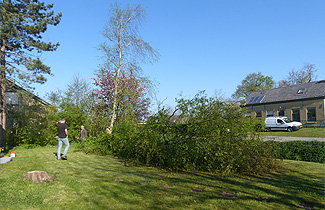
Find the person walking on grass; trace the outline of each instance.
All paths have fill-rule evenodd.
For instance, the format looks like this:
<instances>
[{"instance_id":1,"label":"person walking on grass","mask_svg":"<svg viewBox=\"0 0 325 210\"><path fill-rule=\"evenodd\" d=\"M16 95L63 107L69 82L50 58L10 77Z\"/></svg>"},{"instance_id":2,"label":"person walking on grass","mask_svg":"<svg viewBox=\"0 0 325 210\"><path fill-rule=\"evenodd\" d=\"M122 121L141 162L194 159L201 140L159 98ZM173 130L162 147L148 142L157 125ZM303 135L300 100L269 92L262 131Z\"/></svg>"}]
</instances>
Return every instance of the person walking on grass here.
<instances>
[{"instance_id":1,"label":"person walking on grass","mask_svg":"<svg viewBox=\"0 0 325 210\"><path fill-rule=\"evenodd\" d=\"M57 159L60 160L67 160L66 154L67 154L69 148L68 133L68 127L65 123L66 121L63 117L60 121L56 122L56 124L58 131L58 144ZM66 144L65 145L65 149L63 155L61 156L62 143Z\"/></svg>"},{"instance_id":2,"label":"person walking on grass","mask_svg":"<svg viewBox=\"0 0 325 210\"><path fill-rule=\"evenodd\" d=\"M84 139L85 140L86 140L87 134L87 132L83 125L81 125L81 130L79 136L78 135L77 139L80 139L80 143L82 143Z\"/></svg>"}]
</instances>

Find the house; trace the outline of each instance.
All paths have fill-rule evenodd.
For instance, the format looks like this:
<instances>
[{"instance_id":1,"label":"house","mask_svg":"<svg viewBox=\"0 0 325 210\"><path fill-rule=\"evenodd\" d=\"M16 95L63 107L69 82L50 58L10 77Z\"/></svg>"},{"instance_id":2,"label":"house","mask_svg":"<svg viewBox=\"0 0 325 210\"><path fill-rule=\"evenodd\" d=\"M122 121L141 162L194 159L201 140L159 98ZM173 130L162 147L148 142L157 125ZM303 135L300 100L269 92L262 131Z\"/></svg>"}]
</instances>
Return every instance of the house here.
<instances>
[{"instance_id":1,"label":"house","mask_svg":"<svg viewBox=\"0 0 325 210\"><path fill-rule=\"evenodd\" d=\"M22 97L20 97L18 96L19 92L22 93L24 93L30 95L32 98L33 99L39 102L40 104L45 105L50 105L50 104L42 99L35 95L23 88L19 86L13 82L8 83L10 84L6 91L6 103L8 107L10 107L18 105L22 103L24 103Z\"/></svg>"},{"instance_id":2,"label":"house","mask_svg":"<svg viewBox=\"0 0 325 210\"><path fill-rule=\"evenodd\" d=\"M7 116L6 123L6 128L9 129L13 129L17 123L17 119L21 113L16 111L21 110L27 109L25 108L29 106L35 105L35 103L41 105L40 111L41 110L47 106L51 106L50 104L27 90L21 87L13 82L10 82L7 88L6 93ZM38 116L42 114L42 112L38 112L40 113L34 113L35 118L40 117ZM30 113L30 110L25 110Z\"/></svg>"},{"instance_id":3,"label":"house","mask_svg":"<svg viewBox=\"0 0 325 210\"><path fill-rule=\"evenodd\" d=\"M325 80L321 80L313 82L285 87L252 92L246 99L246 104L242 106L247 109L247 116L253 117L281 116L285 116L293 121L299 121L304 124L311 124L316 125L325 126Z\"/></svg>"},{"instance_id":4,"label":"house","mask_svg":"<svg viewBox=\"0 0 325 210\"><path fill-rule=\"evenodd\" d=\"M27 125L33 124L37 126L41 127L39 122L45 114L44 110L51 106L51 105L37 96L33 94L27 90L17 85L13 81L8 81L5 100L6 100L6 117L4 121L6 125L6 130L0 124L0 148L6 148L6 142L10 143L8 145L14 146L17 145L17 140L20 140L17 136L22 127L28 127ZM27 136L30 134L26 131L23 135ZM6 134L6 141L5 138L5 132ZM21 137L20 135L20 139L24 139Z\"/></svg>"}]
</instances>

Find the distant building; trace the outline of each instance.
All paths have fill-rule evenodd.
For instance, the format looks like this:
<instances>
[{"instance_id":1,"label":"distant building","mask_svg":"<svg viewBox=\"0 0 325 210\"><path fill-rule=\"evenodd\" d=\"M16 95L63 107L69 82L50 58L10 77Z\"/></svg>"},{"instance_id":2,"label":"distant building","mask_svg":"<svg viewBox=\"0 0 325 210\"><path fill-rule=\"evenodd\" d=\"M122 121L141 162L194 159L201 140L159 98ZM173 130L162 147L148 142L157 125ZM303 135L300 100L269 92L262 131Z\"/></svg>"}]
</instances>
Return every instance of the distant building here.
<instances>
[{"instance_id":1,"label":"distant building","mask_svg":"<svg viewBox=\"0 0 325 210\"><path fill-rule=\"evenodd\" d=\"M299 121L304 124L311 124L325 126L325 80L324 80L284 87L252 92L246 99L246 104L242 107L246 107L248 116L255 117L280 116L287 116L290 120L295 121Z\"/></svg>"},{"instance_id":2,"label":"distant building","mask_svg":"<svg viewBox=\"0 0 325 210\"><path fill-rule=\"evenodd\" d=\"M23 88L12 82L8 83L11 84L7 88L6 95L7 115L7 119L6 128L12 129L15 125L17 122L17 114L15 114L15 111L20 108L24 106L28 106L32 105L31 101L37 102L37 104L42 105L42 107L50 106L52 105L42 99ZM43 114L41 113L35 113L35 118L40 117L38 116ZM28 96L28 101L26 97L21 97L24 95Z\"/></svg>"},{"instance_id":3,"label":"distant building","mask_svg":"<svg viewBox=\"0 0 325 210\"><path fill-rule=\"evenodd\" d=\"M29 94L33 99L37 101L41 104L46 105L50 105L50 104L37 96L28 91L21 87L16 84L10 82L10 86L7 88L6 95L6 103L8 107L20 105L21 103L25 103L22 98L18 96L18 91L20 91L22 93Z\"/></svg>"}]
</instances>

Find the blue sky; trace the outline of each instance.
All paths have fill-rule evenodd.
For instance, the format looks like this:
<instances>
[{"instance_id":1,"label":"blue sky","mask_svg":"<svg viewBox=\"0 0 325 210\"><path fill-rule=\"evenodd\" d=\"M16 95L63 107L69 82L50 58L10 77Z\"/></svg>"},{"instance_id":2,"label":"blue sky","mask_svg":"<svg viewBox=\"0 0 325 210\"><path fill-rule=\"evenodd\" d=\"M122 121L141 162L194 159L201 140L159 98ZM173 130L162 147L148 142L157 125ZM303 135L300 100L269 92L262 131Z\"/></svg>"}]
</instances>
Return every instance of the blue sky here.
<instances>
[{"instance_id":1,"label":"blue sky","mask_svg":"<svg viewBox=\"0 0 325 210\"><path fill-rule=\"evenodd\" d=\"M230 97L247 74L261 71L263 75L272 76L275 81L283 80L293 68L299 70L303 67L305 62L316 64L318 80L325 79L325 0L190 0L121 0L120 3L141 4L147 9L147 20L144 24L142 34L144 40L149 42L161 55L159 62L152 65L143 65L143 73L157 82L157 99L174 107L175 98L179 98L180 93L187 98L192 97L200 90L205 90L209 96L214 95L215 90L223 92L224 97ZM44 98L46 93L59 89L63 90L72 79L76 75L86 79L94 77L93 73L101 62L98 57L102 54L95 49L104 39L101 34L108 17L109 7L115 0L95 0L91 1L63 0L54 0L54 11L63 13L62 21L58 26L49 28L43 37L45 41L57 42L61 45L57 51L43 54L42 59L44 63L50 66L54 75L43 85L36 85L35 93ZM45 3L53 2L46 0Z\"/></svg>"}]
</instances>

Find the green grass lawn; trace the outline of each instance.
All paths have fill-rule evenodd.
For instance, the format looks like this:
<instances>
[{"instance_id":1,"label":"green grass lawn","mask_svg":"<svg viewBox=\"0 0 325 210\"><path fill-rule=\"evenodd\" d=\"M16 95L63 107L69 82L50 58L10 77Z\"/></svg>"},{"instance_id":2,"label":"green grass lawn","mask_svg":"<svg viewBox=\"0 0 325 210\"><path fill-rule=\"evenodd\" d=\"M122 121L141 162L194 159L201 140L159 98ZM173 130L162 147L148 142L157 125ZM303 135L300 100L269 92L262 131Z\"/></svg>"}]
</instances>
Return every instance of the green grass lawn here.
<instances>
[{"instance_id":1,"label":"green grass lawn","mask_svg":"<svg viewBox=\"0 0 325 210\"><path fill-rule=\"evenodd\" d=\"M295 132L279 131L263 132L260 134L267 136L282 136L299 137L310 137L321 138L325 138L325 128L303 128Z\"/></svg>"},{"instance_id":2,"label":"green grass lawn","mask_svg":"<svg viewBox=\"0 0 325 210\"><path fill-rule=\"evenodd\" d=\"M258 176L223 177L214 174L197 172L197 173L184 172L180 173L172 173L151 167L139 166L127 166L118 159L110 156L87 155L80 152L74 152L72 147L69 152L67 161L58 161L53 153L58 147L48 146L31 149L16 148L17 156L12 162L0 165L0 209L253 209L298 209L298 206L311 207L315 209L325 209L324 177L325 165L317 163L290 161L282 161L282 169L270 174ZM34 183L29 180L24 181L22 177L27 171L42 170L47 172L56 180L40 184Z\"/></svg>"}]
</instances>

